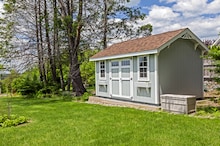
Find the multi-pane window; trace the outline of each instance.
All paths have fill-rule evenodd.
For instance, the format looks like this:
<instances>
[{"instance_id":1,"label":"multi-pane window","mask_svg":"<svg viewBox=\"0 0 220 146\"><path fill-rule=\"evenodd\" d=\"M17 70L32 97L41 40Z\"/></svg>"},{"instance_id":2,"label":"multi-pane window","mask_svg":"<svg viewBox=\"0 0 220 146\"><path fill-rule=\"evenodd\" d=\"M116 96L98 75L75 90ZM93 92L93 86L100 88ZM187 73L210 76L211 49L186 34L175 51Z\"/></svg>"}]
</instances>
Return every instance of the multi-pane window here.
<instances>
[{"instance_id":1,"label":"multi-pane window","mask_svg":"<svg viewBox=\"0 0 220 146\"><path fill-rule=\"evenodd\" d=\"M101 78L105 78L105 61L101 61L100 64L100 76Z\"/></svg>"},{"instance_id":2,"label":"multi-pane window","mask_svg":"<svg viewBox=\"0 0 220 146\"><path fill-rule=\"evenodd\" d=\"M130 60L123 60L121 63L122 66L130 66Z\"/></svg>"},{"instance_id":3,"label":"multi-pane window","mask_svg":"<svg viewBox=\"0 0 220 146\"><path fill-rule=\"evenodd\" d=\"M119 62L118 61L114 61L110 64L112 64L112 67L116 67L119 66Z\"/></svg>"},{"instance_id":4,"label":"multi-pane window","mask_svg":"<svg viewBox=\"0 0 220 146\"><path fill-rule=\"evenodd\" d=\"M148 77L148 57L146 56L141 56L143 57L139 57L139 78L142 79L144 78L145 79L149 78Z\"/></svg>"}]
</instances>

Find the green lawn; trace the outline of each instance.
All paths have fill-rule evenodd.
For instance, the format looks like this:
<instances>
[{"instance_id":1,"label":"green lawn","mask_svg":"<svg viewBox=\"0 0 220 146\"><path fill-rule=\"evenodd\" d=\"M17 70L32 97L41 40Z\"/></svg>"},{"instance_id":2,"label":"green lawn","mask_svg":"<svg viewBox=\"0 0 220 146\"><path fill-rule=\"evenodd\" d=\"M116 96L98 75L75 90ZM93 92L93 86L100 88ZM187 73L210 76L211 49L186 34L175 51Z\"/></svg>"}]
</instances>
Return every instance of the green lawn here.
<instances>
[{"instance_id":1,"label":"green lawn","mask_svg":"<svg viewBox=\"0 0 220 146\"><path fill-rule=\"evenodd\" d=\"M113 107L109 107L76 102L69 102L58 99L34 99L12 98L12 113L14 114L23 115L29 118L31 122L27 124L16 127L4 128L0 128L0 146L33 146L37 145L42 146L62 146L85 145L96 145L100 146L111 145L131 145L136 146L140 145L173 146L182 146L180 145L191 146L196 145L201 146L220 145L220 119L205 119L192 117L181 115L176 115L160 112L150 112L127 108ZM7 98L0 97L0 111L5 112L4 110L7 106Z\"/></svg>"}]
</instances>

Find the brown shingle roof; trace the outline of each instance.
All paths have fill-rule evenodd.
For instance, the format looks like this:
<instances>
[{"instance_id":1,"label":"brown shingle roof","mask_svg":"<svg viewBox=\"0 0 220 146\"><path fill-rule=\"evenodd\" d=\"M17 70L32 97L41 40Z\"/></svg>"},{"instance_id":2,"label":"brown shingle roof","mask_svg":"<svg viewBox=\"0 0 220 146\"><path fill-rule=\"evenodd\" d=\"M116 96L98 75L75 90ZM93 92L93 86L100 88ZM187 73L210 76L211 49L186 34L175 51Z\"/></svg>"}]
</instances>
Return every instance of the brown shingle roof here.
<instances>
[{"instance_id":1,"label":"brown shingle roof","mask_svg":"<svg viewBox=\"0 0 220 146\"><path fill-rule=\"evenodd\" d=\"M130 40L115 44L103 50L91 57L91 59L118 55L131 53L140 52L144 51L157 49L185 30L186 28L185 29L181 29L173 31L171 31L159 34L153 35L146 37Z\"/></svg>"}]
</instances>

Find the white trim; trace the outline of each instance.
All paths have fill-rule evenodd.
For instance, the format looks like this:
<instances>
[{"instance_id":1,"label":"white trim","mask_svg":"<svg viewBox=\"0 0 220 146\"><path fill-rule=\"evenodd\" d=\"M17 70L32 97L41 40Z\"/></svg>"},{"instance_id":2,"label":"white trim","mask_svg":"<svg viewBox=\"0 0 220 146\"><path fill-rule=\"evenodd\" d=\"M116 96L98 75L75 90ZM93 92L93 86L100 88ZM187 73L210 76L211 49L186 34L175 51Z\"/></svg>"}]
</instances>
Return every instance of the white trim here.
<instances>
[{"instance_id":1,"label":"white trim","mask_svg":"<svg viewBox=\"0 0 220 146\"><path fill-rule=\"evenodd\" d=\"M131 58L122 58L124 59L111 60L109 64L109 71L110 69L109 74L110 72L109 76L110 74L109 78L110 77L109 79L110 81L109 85L110 83L110 96L117 97L125 98L128 99L132 99L133 95L133 59ZM130 89L127 90L130 90L130 95L128 96L123 96L122 93L122 80L129 80L130 82ZM112 80L118 80L119 82L119 93L118 95L114 94L113 95L112 86ZM123 79L122 78L122 68L129 68L130 70L130 77ZM112 69L113 69L115 68L119 69L119 76L116 78L112 77ZM124 66L122 66L121 62L125 60L129 60L130 61L130 65ZM119 66L112 66L112 62L116 62L117 61L119 62Z\"/></svg>"},{"instance_id":2,"label":"white trim","mask_svg":"<svg viewBox=\"0 0 220 146\"><path fill-rule=\"evenodd\" d=\"M124 54L116 55L112 56L108 56L99 58L91 58L90 61L95 61L108 60L118 59L122 58L120 59L125 58L129 58L135 56L141 56L145 55L154 54L158 53L158 50L156 49L152 50L150 50L139 52Z\"/></svg>"},{"instance_id":3,"label":"white trim","mask_svg":"<svg viewBox=\"0 0 220 146\"><path fill-rule=\"evenodd\" d=\"M197 43L199 44L197 47L200 45L201 46L203 47L201 48L205 48L203 49L207 51L209 50L205 44L191 31L187 28L186 30L174 37L169 41L164 44L158 48L158 53L167 47L168 47L174 42L178 39L181 38L183 38L184 34L185 36L186 34L191 36L191 39L197 41L195 42L194 43L198 42Z\"/></svg>"},{"instance_id":4,"label":"white trim","mask_svg":"<svg viewBox=\"0 0 220 146\"><path fill-rule=\"evenodd\" d=\"M98 79L96 75L97 71L98 73L97 68L97 63L98 63L100 62L95 62L95 83L96 87L95 85L96 91L96 97L98 94L99 90ZM98 76L99 76L99 75L98 74Z\"/></svg>"},{"instance_id":5,"label":"white trim","mask_svg":"<svg viewBox=\"0 0 220 146\"><path fill-rule=\"evenodd\" d=\"M133 101L134 99L134 92L133 94L134 86L134 79L133 66L133 57L131 57L130 62L131 60L130 65L130 79L131 77L130 86L130 96Z\"/></svg>"},{"instance_id":6,"label":"white trim","mask_svg":"<svg viewBox=\"0 0 220 146\"><path fill-rule=\"evenodd\" d=\"M111 68L112 70L111 65L111 61L109 61L109 80L108 78L109 82L109 97L112 98L112 73Z\"/></svg>"},{"instance_id":7,"label":"white trim","mask_svg":"<svg viewBox=\"0 0 220 146\"><path fill-rule=\"evenodd\" d=\"M106 80L106 76L107 74L106 69L106 65L107 65L105 60L101 60L103 61L99 61L99 80ZM105 68L105 77L101 77L101 62L104 62Z\"/></svg>"},{"instance_id":8,"label":"white trim","mask_svg":"<svg viewBox=\"0 0 220 146\"><path fill-rule=\"evenodd\" d=\"M211 46L214 46L219 45L220 41L220 35L218 38Z\"/></svg>"},{"instance_id":9,"label":"white trim","mask_svg":"<svg viewBox=\"0 0 220 146\"><path fill-rule=\"evenodd\" d=\"M159 70L158 63L158 55L160 54L156 54L154 55L155 59L155 104L160 104L160 100L159 89L159 72L158 68Z\"/></svg>"},{"instance_id":10,"label":"white trim","mask_svg":"<svg viewBox=\"0 0 220 146\"><path fill-rule=\"evenodd\" d=\"M150 67L149 66L149 55L140 55L142 56L138 56L137 59L137 74L138 78L137 76L138 81L149 81L150 78L149 77L150 73L149 72ZM141 57L147 57L147 78L140 77L140 67L139 58Z\"/></svg>"}]
</instances>

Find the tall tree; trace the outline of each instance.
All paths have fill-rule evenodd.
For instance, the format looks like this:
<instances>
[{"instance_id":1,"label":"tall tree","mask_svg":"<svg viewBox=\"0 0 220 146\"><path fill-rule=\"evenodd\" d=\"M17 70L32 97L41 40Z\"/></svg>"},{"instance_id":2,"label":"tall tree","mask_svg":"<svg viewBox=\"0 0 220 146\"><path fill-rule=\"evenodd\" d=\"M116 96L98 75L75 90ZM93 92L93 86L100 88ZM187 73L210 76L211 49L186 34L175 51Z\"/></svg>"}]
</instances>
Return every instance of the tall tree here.
<instances>
[{"instance_id":1,"label":"tall tree","mask_svg":"<svg viewBox=\"0 0 220 146\"><path fill-rule=\"evenodd\" d=\"M74 7L73 1L70 1L68 0L64 2L63 0L59 0L59 2L61 9L62 15L62 19L64 23L64 25L68 38L68 43L70 58L70 75L73 87L75 90L77 96L79 96L83 94L86 90L84 86L83 87L82 79L80 74L80 70L78 60L78 55L77 55L79 47L81 37L81 33L83 24L82 20L83 10L83 0L79 0L77 6L78 7ZM77 15L75 21L72 17L74 13Z\"/></svg>"},{"instance_id":2,"label":"tall tree","mask_svg":"<svg viewBox=\"0 0 220 146\"><path fill-rule=\"evenodd\" d=\"M50 36L50 27L48 17L49 13L48 15L47 1L45 0L44 1L44 13L45 27L45 31L46 39L48 54L49 62L52 74L52 78L53 82L56 82L56 67L54 59L54 54L53 56L52 50Z\"/></svg>"},{"instance_id":3,"label":"tall tree","mask_svg":"<svg viewBox=\"0 0 220 146\"><path fill-rule=\"evenodd\" d=\"M64 80L63 69L61 61L61 55L59 45L59 33L58 35L59 29L59 22L58 15L57 0L53 0L53 42L54 58L53 56L54 60L54 64L56 59L57 61L58 66L60 75L60 82L61 88L64 92L65 90Z\"/></svg>"},{"instance_id":4,"label":"tall tree","mask_svg":"<svg viewBox=\"0 0 220 146\"><path fill-rule=\"evenodd\" d=\"M146 24L145 26L137 27L138 20L141 20L145 18L145 14L141 13L140 9L139 8L129 7L126 5L129 1L130 0L89 0L90 3L85 7L87 7L86 11L88 11L87 14L87 19L84 30L83 37L84 35L86 39L89 39L90 45L93 41L94 42L96 47L101 48L106 48L108 44L111 44L116 41L120 41L130 39L141 35L142 36L146 36L151 34L152 30L152 26L150 24ZM151 27L145 27L147 26L151 26ZM96 45L99 44L99 46ZM87 29L88 31L85 30ZM87 32L89 31L90 33Z\"/></svg>"},{"instance_id":5,"label":"tall tree","mask_svg":"<svg viewBox=\"0 0 220 146\"><path fill-rule=\"evenodd\" d=\"M41 65L41 69L43 74L43 81L46 86L47 84L47 79L45 65L44 54L43 39L42 24L43 26L42 21L43 14L42 16L41 2L42 1L38 0L38 20L35 20L39 22L38 27L37 29L36 27L36 30L39 29L39 36L38 34L39 40L39 52L38 57L39 55L40 59L39 61Z\"/></svg>"},{"instance_id":6,"label":"tall tree","mask_svg":"<svg viewBox=\"0 0 220 146\"><path fill-rule=\"evenodd\" d=\"M7 14L5 18L4 23L1 28L9 28L5 31L1 30L7 37L3 38L0 47L10 59L19 60L15 63L17 64L21 61L23 66L32 67L38 63L41 81L46 85L47 85L51 82L50 73L53 81L56 81L56 76L60 76L60 84L62 89L65 90L65 81L67 77L66 72L69 72L69 86L72 82L72 88L76 91L76 95L81 95L86 91L83 85L79 66L81 62L78 61L78 53L91 47L106 48L107 44L111 44L113 40L121 40L128 39L140 34L141 31L148 32L143 35L148 35L152 30L152 26L148 25L139 28L132 25L139 20L144 18L144 14L141 13L139 9L128 7L125 5L129 0L59 0L9 0L5 0L5 7ZM70 66L68 71L65 66Z\"/></svg>"},{"instance_id":7,"label":"tall tree","mask_svg":"<svg viewBox=\"0 0 220 146\"><path fill-rule=\"evenodd\" d=\"M35 0L34 4L35 14L35 18L36 34L36 46L38 54L38 65L40 76L40 80L43 81L44 81L44 74L45 76L43 69L43 65L42 56L41 58L42 54L43 56L42 51L40 47L39 31L39 20L38 5L39 7L38 2L38 0Z\"/></svg>"}]
</instances>

